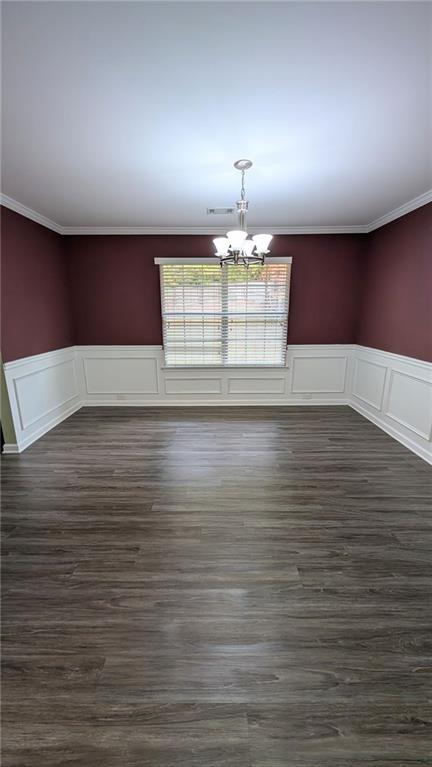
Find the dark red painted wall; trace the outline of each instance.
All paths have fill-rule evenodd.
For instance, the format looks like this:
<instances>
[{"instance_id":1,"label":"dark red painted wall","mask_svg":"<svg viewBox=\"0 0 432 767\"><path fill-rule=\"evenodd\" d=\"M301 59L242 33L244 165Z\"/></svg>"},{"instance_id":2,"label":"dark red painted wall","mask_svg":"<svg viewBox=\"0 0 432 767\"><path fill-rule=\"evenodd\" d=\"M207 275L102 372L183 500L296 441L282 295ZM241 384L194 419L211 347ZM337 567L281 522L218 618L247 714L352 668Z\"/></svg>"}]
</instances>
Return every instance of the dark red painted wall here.
<instances>
[{"instance_id":1,"label":"dark red painted wall","mask_svg":"<svg viewBox=\"0 0 432 767\"><path fill-rule=\"evenodd\" d=\"M62 237L2 206L2 324L1 331L3 360L7 361L75 344L158 344L162 343L158 269L153 262L155 257L209 256L212 252L211 236L86 236ZM276 236L272 245L273 255L293 256L288 343L356 343L432 361L432 204L423 207L367 236L319 235Z\"/></svg>"},{"instance_id":2,"label":"dark red painted wall","mask_svg":"<svg viewBox=\"0 0 432 767\"><path fill-rule=\"evenodd\" d=\"M79 236L67 238L68 265L77 344L162 344L159 281L159 269L153 262L155 257L206 257L212 255L213 249L210 236ZM305 235L301 236L277 236L272 245L272 255L293 256L289 334L289 343L350 343L354 340L357 311L358 290L363 238L358 236L326 235Z\"/></svg>"},{"instance_id":3,"label":"dark red painted wall","mask_svg":"<svg viewBox=\"0 0 432 767\"><path fill-rule=\"evenodd\" d=\"M377 230L368 237L368 245L362 276L363 283L356 339L359 344L432 362L432 202Z\"/></svg>"},{"instance_id":4,"label":"dark red painted wall","mask_svg":"<svg viewBox=\"0 0 432 767\"><path fill-rule=\"evenodd\" d=\"M357 235L298 235L277 237L272 248L272 255L289 255L293 256L288 335L288 344L302 344L353 343L355 335L359 293L360 271L364 246L364 237Z\"/></svg>"},{"instance_id":5,"label":"dark red painted wall","mask_svg":"<svg viewBox=\"0 0 432 767\"><path fill-rule=\"evenodd\" d=\"M191 236L185 237L100 235L96 236L68 236L66 247L72 303L74 310L74 321L77 344L162 344L159 275L159 271L153 262L155 256L197 255L207 244L207 238Z\"/></svg>"},{"instance_id":6,"label":"dark red painted wall","mask_svg":"<svg viewBox=\"0 0 432 767\"><path fill-rule=\"evenodd\" d=\"M69 346L74 343L64 254L62 238L56 233L2 206L1 211L1 275L2 279L1 302L1 339L3 360L8 361Z\"/></svg>"}]
</instances>

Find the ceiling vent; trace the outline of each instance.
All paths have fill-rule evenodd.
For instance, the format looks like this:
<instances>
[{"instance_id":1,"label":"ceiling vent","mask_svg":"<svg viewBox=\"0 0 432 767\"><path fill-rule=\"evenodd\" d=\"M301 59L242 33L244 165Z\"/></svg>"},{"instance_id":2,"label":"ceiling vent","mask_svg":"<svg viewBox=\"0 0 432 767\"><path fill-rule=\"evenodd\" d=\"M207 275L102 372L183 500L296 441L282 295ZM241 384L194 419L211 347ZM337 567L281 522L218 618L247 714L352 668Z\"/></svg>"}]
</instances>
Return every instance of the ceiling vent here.
<instances>
[{"instance_id":1,"label":"ceiling vent","mask_svg":"<svg viewBox=\"0 0 432 767\"><path fill-rule=\"evenodd\" d=\"M230 215L234 213L234 208L230 207L214 207L210 208L207 208L207 214L214 215Z\"/></svg>"}]
</instances>

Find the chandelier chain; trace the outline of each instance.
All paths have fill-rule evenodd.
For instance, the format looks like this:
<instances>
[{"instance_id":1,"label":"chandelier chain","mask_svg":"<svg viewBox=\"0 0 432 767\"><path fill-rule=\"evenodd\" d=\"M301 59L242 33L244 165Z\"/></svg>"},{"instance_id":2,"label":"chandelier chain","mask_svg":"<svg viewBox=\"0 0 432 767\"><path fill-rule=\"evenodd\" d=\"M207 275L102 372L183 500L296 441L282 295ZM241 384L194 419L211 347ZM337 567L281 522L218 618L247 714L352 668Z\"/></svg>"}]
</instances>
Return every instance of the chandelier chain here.
<instances>
[{"instance_id":1,"label":"chandelier chain","mask_svg":"<svg viewBox=\"0 0 432 767\"><path fill-rule=\"evenodd\" d=\"M241 184L241 200L244 201L245 199L245 170L242 170L241 175L242 179Z\"/></svg>"}]
</instances>

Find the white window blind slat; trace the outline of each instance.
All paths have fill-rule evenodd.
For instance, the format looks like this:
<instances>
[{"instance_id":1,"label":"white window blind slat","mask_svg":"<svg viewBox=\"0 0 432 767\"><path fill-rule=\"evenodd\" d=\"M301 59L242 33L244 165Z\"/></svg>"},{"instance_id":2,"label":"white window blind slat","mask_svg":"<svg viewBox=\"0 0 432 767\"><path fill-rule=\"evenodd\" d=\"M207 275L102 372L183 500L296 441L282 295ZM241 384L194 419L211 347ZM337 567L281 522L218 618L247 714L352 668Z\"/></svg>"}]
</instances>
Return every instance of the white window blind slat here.
<instances>
[{"instance_id":1,"label":"white window blind slat","mask_svg":"<svg viewBox=\"0 0 432 767\"><path fill-rule=\"evenodd\" d=\"M240 365L272 366L285 364L290 276L290 263L272 263L250 266L248 270L243 266L226 266L222 268L216 263L179 263L160 264L162 309L165 362L167 366Z\"/></svg>"}]
</instances>

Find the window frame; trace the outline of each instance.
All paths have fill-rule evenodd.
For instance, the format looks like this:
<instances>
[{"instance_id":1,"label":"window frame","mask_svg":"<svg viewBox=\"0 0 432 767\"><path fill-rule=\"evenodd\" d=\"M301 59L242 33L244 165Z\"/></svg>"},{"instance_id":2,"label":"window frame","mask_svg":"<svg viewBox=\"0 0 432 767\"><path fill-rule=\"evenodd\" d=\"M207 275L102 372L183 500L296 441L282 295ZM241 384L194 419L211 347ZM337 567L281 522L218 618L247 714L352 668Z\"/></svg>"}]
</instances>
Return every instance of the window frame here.
<instances>
[{"instance_id":1,"label":"window frame","mask_svg":"<svg viewBox=\"0 0 432 767\"><path fill-rule=\"evenodd\" d=\"M219 370L230 369L285 369L288 363L286 359L285 364L208 364L186 365L170 365L166 363L164 355L164 361L161 369L172 370L204 370L215 369ZM155 257L154 264L159 267L166 265L218 265L216 257ZM283 264L292 266L292 257L266 257L265 264ZM161 274L160 268L159 271L160 295L162 329L164 329L163 308L163 296ZM287 328L289 320L290 294L291 273L287 288L288 295L287 298ZM165 356L164 339L163 339L163 351Z\"/></svg>"}]
</instances>

